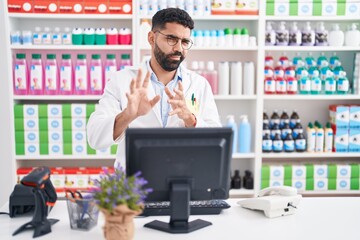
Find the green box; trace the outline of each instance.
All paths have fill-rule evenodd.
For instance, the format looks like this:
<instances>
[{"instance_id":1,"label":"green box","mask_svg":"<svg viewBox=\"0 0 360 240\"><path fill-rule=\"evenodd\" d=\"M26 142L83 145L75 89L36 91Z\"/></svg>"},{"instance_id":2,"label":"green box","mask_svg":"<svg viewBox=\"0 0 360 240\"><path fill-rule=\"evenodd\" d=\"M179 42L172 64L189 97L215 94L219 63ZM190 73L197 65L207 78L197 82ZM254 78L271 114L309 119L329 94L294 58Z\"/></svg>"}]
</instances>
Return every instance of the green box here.
<instances>
[{"instance_id":1,"label":"green box","mask_svg":"<svg viewBox=\"0 0 360 240\"><path fill-rule=\"evenodd\" d=\"M298 14L298 0L290 0L289 13L290 16L297 16Z\"/></svg>"},{"instance_id":2,"label":"green box","mask_svg":"<svg viewBox=\"0 0 360 240\"><path fill-rule=\"evenodd\" d=\"M62 114L63 118L71 118L71 104L62 104Z\"/></svg>"},{"instance_id":3,"label":"green box","mask_svg":"<svg viewBox=\"0 0 360 240\"><path fill-rule=\"evenodd\" d=\"M16 104L14 107L14 117L17 118L24 118L24 115L23 104Z\"/></svg>"},{"instance_id":4,"label":"green box","mask_svg":"<svg viewBox=\"0 0 360 240\"><path fill-rule=\"evenodd\" d=\"M266 180L270 180L270 166L268 165L263 165L261 169L261 179Z\"/></svg>"},{"instance_id":5,"label":"green box","mask_svg":"<svg viewBox=\"0 0 360 240\"><path fill-rule=\"evenodd\" d=\"M351 178L356 178L358 179L360 177L359 172L359 164L357 163L352 163L351 165L350 163L351 171Z\"/></svg>"},{"instance_id":6,"label":"green box","mask_svg":"<svg viewBox=\"0 0 360 240\"><path fill-rule=\"evenodd\" d=\"M86 118L88 119L90 116L95 110L95 104L86 104Z\"/></svg>"},{"instance_id":7,"label":"green box","mask_svg":"<svg viewBox=\"0 0 360 240\"><path fill-rule=\"evenodd\" d=\"M328 181L328 190L336 190L337 180L333 178L329 178Z\"/></svg>"},{"instance_id":8,"label":"green box","mask_svg":"<svg viewBox=\"0 0 360 240\"><path fill-rule=\"evenodd\" d=\"M42 131L48 131L48 118L40 118L39 121L39 130Z\"/></svg>"},{"instance_id":9,"label":"green box","mask_svg":"<svg viewBox=\"0 0 360 240\"><path fill-rule=\"evenodd\" d=\"M38 115L39 119L43 118L47 118L48 116L48 109L47 104L38 104L38 112L39 110Z\"/></svg>"},{"instance_id":10,"label":"green box","mask_svg":"<svg viewBox=\"0 0 360 240\"><path fill-rule=\"evenodd\" d=\"M16 155L25 155L25 144L23 143L15 143L16 149Z\"/></svg>"},{"instance_id":11,"label":"green box","mask_svg":"<svg viewBox=\"0 0 360 240\"><path fill-rule=\"evenodd\" d=\"M63 130L72 130L72 123L71 118L67 117L62 119L63 126Z\"/></svg>"},{"instance_id":12,"label":"green box","mask_svg":"<svg viewBox=\"0 0 360 240\"><path fill-rule=\"evenodd\" d=\"M313 0L313 16L322 16L322 0Z\"/></svg>"},{"instance_id":13,"label":"green box","mask_svg":"<svg viewBox=\"0 0 360 240\"><path fill-rule=\"evenodd\" d=\"M292 184L292 179L285 179L284 182L284 186L290 186L291 188Z\"/></svg>"},{"instance_id":14,"label":"green box","mask_svg":"<svg viewBox=\"0 0 360 240\"><path fill-rule=\"evenodd\" d=\"M72 144L70 143L66 143L64 144L63 145L63 154L66 155L72 155Z\"/></svg>"},{"instance_id":15,"label":"green box","mask_svg":"<svg viewBox=\"0 0 360 240\"><path fill-rule=\"evenodd\" d=\"M284 179L292 179L292 165L284 165Z\"/></svg>"},{"instance_id":16,"label":"green box","mask_svg":"<svg viewBox=\"0 0 360 240\"><path fill-rule=\"evenodd\" d=\"M328 164L328 178L331 179L336 179L337 177L337 165L335 164Z\"/></svg>"},{"instance_id":17,"label":"green box","mask_svg":"<svg viewBox=\"0 0 360 240\"><path fill-rule=\"evenodd\" d=\"M25 141L24 142L25 137L24 135L24 131L15 131L15 141L16 145L18 143L24 143Z\"/></svg>"},{"instance_id":18,"label":"green box","mask_svg":"<svg viewBox=\"0 0 360 240\"><path fill-rule=\"evenodd\" d=\"M350 189L353 190L360 190L359 183L359 178L351 178L350 181Z\"/></svg>"},{"instance_id":19,"label":"green box","mask_svg":"<svg viewBox=\"0 0 360 240\"><path fill-rule=\"evenodd\" d=\"M49 144L47 143L41 143L39 147L40 147L39 149L40 155L49 155Z\"/></svg>"},{"instance_id":20,"label":"green box","mask_svg":"<svg viewBox=\"0 0 360 240\"><path fill-rule=\"evenodd\" d=\"M111 154L116 155L117 150L118 146L119 145L115 144L111 146Z\"/></svg>"},{"instance_id":21,"label":"green box","mask_svg":"<svg viewBox=\"0 0 360 240\"><path fill-rule=\"evenodd\" d=\"M337 0L337 16L345 16L346 12L346 0Z\"/></svg>"},{"instance_id":22,"label":"green box","mask_svg":"<svg viewBox=\"0 0 360 240\"><path fill-rule=\"evenodd\" d=\"M266 4L266 15L269 16L274 16L275 12L275 5L274 0L270 1L268 0Z\"/></svg>"},{"instance_id":23,"label":"green box","mask_svg":"<svg viewBox=\"0 0 360 240\"><path fill-rule=\"evenodd\" d=\"M270 182L271 181L262 179L261 181L261 185L260 188L262 189L266 188L270 186Z\"/></svg>"},{"instance_id":24,"label":"green box","mask_svg":"<svg viewBox=\"0 0 360 240\"><path fill-rule=\"evenodd\" d=\"M306 178L306 190L309 191L314 190L314 179L312 178Z\"/></svg>"},{"instance_id":25,"label":"green box","mask_svg":"<svg viewBox=\"0 0 360 240\"><path fill-rule=\"evenodd\" d=\"M306 178L314 178L314 165L312 164L305 164L306 168Z\"/></svg>"},{"instance_id":26,"label":"green box","mask_svg":"<svg viewBox=\"0 0 360 240\"><path fill-rule=\"evenodd\" d=\"M88 143L87 144L87 154L90 155L95 155L96 154L96 150L93 149L93 147L92 149Z\"/></svg>"},{"instance_id":27,"label":"green box","mask_svg":"<svg viewBox=\"0 0 360 240\"><path fill-rule=\"evenodd\" d=\"M63 130L63 143L66 144L70 144L71 146L72 142L72 131L67 130Z\"/></svg>"},{"instance_id":28,"label":"green box","mask_svg":"<svg viewBox=\"0 0 360 240\"><path fill-rule=\"evenodd\" d=\"M15 125L15 131L24 131L24 119L22 118L16 118L14 119Z\"/></svg>"}]
</instances>

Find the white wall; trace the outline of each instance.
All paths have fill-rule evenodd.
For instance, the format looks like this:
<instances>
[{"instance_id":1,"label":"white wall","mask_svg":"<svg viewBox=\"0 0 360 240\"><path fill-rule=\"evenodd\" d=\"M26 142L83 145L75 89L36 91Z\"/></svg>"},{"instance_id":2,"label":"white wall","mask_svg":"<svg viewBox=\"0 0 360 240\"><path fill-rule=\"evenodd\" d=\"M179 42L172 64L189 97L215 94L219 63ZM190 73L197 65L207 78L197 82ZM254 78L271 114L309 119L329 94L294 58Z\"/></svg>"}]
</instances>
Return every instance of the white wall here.
<instances>
[{"instance_id":1,"label":"white wall","mask_svg":"<svg viewBox=\"0 0 360 240\"><path fill-rule=\"evenodd\" d=\"M5 38L6 34L5 33L9 27L4 25L9 21L5 21L5 12L6 1L2 1L3 6L0 6L0 27L0 189L0 206L4 205L8 200L15 183L14 173L15 169L15 163L13 162L12 143L13 140L11 132L13 128L11 123L12 119L12 109L10 108L11 94L11 76L8 75L9 71L8 70L10 62L9 40Z\"/></svg>"}]
</instances>

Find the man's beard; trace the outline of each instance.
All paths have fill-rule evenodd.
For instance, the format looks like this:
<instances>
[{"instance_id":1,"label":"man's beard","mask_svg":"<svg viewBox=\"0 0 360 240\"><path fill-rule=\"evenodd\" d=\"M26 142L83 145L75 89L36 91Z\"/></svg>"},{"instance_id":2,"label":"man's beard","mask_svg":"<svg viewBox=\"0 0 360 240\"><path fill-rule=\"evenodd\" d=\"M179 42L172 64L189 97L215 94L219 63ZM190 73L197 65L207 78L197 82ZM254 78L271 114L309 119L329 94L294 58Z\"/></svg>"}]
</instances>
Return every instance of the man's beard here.
<instances>
[{"instance_id":1,"label":"man's beard","mask_svg":"<svg viewBox=\"0 0 360 240\"><path fill-rule=\"evenodd\" d=\"M177 52L170 54L166 55L158 46L155 42L154 54L157 61L160 65L165 71L171 72L177 69L181 63L184 59L184 57L182 53L181 52ZM180 60L177 60L169 59L173 56L180 56Z\"/></svg>"}]
</instances>

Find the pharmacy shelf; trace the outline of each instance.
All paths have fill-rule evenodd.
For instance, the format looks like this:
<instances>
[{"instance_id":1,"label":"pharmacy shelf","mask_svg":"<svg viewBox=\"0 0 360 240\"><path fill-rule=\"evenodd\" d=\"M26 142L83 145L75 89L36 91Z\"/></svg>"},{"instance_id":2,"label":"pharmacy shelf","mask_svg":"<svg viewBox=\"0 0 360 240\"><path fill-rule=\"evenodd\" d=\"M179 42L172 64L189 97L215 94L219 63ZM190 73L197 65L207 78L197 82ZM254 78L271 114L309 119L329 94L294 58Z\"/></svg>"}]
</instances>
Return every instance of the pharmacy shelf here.
<instances>
[{"instance_id":1,"label":"pharmacy shelf","mask_svg":"<svg viewBox=\"0 0 360 240\"><path fill-rule=\"evenodd\" d=\"M200 20L207 21L217 21L221 20L226 21L255 21L259 20L259 16L257 15L211 15L209 16L192 16L192 19L196 21ZM140 16L140 19L147 19L151 20L152 18L153 17L149 15L147 16Z\"/></svg>"},{"instance_id":2,"label":"pharmacy shelf","mask_svg":"<svg viewBox=\"0 0 360 240\"><path fill-rule=\"evenodd\" d=\"M255 157L255 153L235 153L232 155L232 159L244 159L253 158Z\"/></svg>"},{"instance_id":3,"label":"pharmacy shelf","mask_svg":"<svg viewBox=\"0 0 360 240\"><path fill-rule=\"evenodd\" d=\"M324 46L265 46L265 51L270 51L277 52L275 51L288 52L300 52L304 51L309 52L320 52L318 51L325 52L330 52L349 51L353 51L355 52L360 51L360 46L356 47L340 46L342 47Z\"/></svg>"},{"instance_id":4,"label":"pharmacy shelf","mask_svg":"<svg viewBox=\"0 0 360 240\"><path fill-rule=\"evenodd\" d=\"M223 101L232 100L256 100L257 98L257 96L255 95L215 95L214 98L216 101L220 101L225 100Z\"/></svg>"},{"instance_id":5,"label":"pharmacy shelf","mask_svg":"<svg viewBox=\"0 0 360 240\"><path fill-rule=\"evenodd\" d=\"M262 153L261 155L262 159L281 159L288 160L294 158L305 158L303 159L310 158L360 158L360 153L339 153L335 152L323 153L300 153L295 152L291 153Z\"/></svg>"},{"instance_id":6,"label":"pharmacy shelf","mask_svg":"<svg viewBox=\"0 0 360 240\"><path fill-rule=\"evenodd\" d=\"M11 49L14 50L75 50L79 51L84 50L131 50L133 49L133 45L11 45Z\"/></svg>"},{"instance_id":7,"label":"pharmacy shelf","mask_svg":"<svg viewBox=\"0 0 360 240\"><path fill-rule=\"evenodd\" d=\"M15 159L18 160L25 160L23 161L30 160L76 160L115 160L116 156L114 155L45 155L21 156L17 155L19 156L15 156Z\"/></svg>"},{"instance_id":8,"label":"pharmacy shelf","mask_svg":"<svg viewBox=\"0 0 360 240\"><path fill-rule=\"evenodd\" d=\"M53 13L49 14L39 13L38 14L34 13L29 14L23 13L10 13L7 15L11 18L17 18L46 19L72 19L70 20L77 19L87 19L91 20L108 19L112 20L115 19L123 19L130 20L133 18L132 14L61 14Z\"/></svg>"},{"instance_id":9,"label":"pharmacy shelf","mask_svg":"<svg viewBox=\"0 0 360 240\"><path fill-rule=\"evenodd\" d=\"M268 21L337 21L335 22L342 21L358 21L360 20L360 16L265 16L265 20Z\"/></svg>"},{"instance_id":10,"label":"pharmacy shelf","mask_svg":"<svg viewBox=\"0 0 360 240\"><path fill-rule=\"evenodd\" d=\"M92 101L96 101L100 99L101 97L101 95L37 95L39 96L33 95L16 95L12 98L15 100L34 101L49 101L53 100L56 101L58 100L63 101L61 100L68 101Z\"/></svg>"},{"instance_id":11,"label":"pharmacy shelf","mask_svg":"<svg viewBox=\"0 0 360 240\"><path fill-rule=\"evenodd\" d=\"M244 197L247 196L247 197L251 196L251 197L255 195L255 191L252 189L247 189L241 188L243 189L230 189L229 194L231 199L232 198Z\"/></svg>"},{"instance_id":12,"label":"pharmacy shelf","mask_svg":"<svg viewBox=\"0 0 360 240\"><path fill-rule=\"evenodd\" d=\"M333 190L317 191L313 190L315 191L299 191L298 193L304 196L313 196L315 195L322 196L337 195L335 196L344 195L360 195L360 190Z\"/></svg>"},{"instance_id":13,"label":"pharmacy shelf","mask_svg":"<svg viewBox=\"0 0 360 240\"><path fill-rule=\"evenodd\" d=\"M257 51L258 49L258 47L257 46L245 47L220 47L216 46L202 47L196 47L195 45L189 50L194 51ZM139 50L143 51L148 50L146 51L150 51L150 48L145 48L143 47Z\"/></svg>"},{"instance_id":14,"label":"pharmacy shelf","mask_svg":"<svg viewBox=\"0 0 360 240\"><path fill-rule=\"evenodd\" d=\"M265 100L311 100L360 100L360 95L308 95L310 94L304 95L299 95L301 94L297 95L264 95L263 98Z\"/></svg>"}]
</instances>

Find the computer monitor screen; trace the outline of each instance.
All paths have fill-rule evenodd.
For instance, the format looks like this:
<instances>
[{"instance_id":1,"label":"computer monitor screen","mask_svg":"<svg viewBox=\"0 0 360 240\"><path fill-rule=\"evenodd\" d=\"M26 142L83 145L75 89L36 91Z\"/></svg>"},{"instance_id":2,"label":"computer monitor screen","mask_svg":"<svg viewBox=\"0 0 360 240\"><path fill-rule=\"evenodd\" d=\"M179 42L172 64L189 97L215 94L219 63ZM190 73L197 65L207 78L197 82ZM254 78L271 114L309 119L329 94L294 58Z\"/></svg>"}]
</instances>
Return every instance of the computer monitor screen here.
<instances>
[{"instance_id":1,"label":"computer monitor screen","mask_svg":"<svg viewBox=\"0 0 360 240\"><path fill-rule=\"evenodd\" d=\"M154 128L130 129L126 130L126 171L127 175L132 175L141 170L142 175L148 182L147 187L153 188L153 192L148 195L146 201L170 201L171 211L170 228L174 228L174 224L177 220L179 212L183 211L189 216L189 200L228 199L230 184L230 162L232 150L232 130L229 128Z\"/></svg>"}]
</instances>

